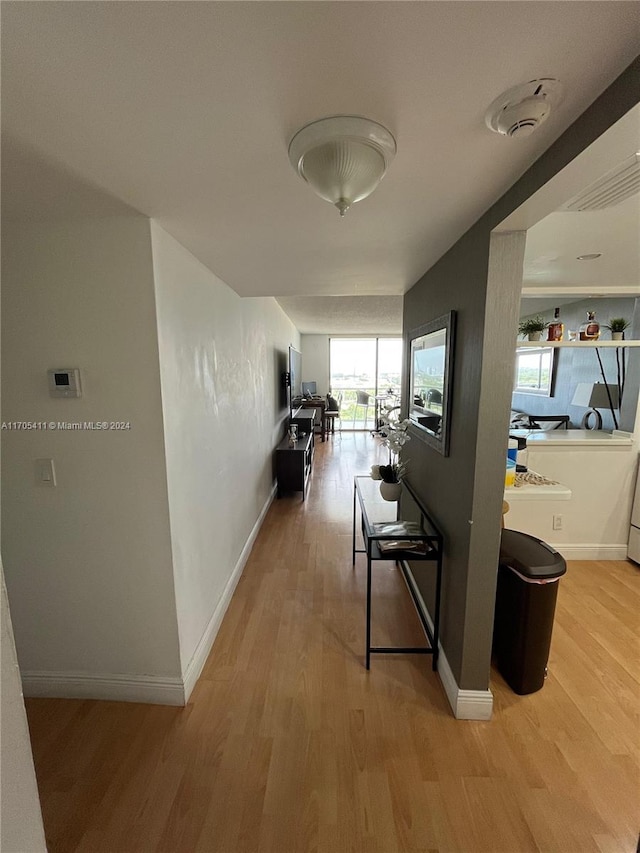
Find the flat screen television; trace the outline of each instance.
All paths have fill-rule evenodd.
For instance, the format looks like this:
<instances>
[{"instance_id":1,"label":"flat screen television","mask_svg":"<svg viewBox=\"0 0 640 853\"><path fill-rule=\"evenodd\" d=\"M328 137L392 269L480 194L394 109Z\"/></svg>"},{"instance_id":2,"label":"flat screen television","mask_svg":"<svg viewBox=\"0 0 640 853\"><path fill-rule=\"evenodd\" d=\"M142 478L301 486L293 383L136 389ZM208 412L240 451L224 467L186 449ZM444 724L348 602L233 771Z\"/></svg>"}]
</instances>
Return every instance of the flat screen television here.
<instances>
[{"instance_id":1,"label":"flat screen television","mask_svg":"<svg viewBox=\"0 0 640 853\"><path fill-rule=\"evenodd\" d=\"M292 413L295 407L293 401L297 398L301 398L301 391L302 359L301 353L291 346L289 348L289 362L288 366L289 382L289 406Z\"/></svg>"}]
</instances>

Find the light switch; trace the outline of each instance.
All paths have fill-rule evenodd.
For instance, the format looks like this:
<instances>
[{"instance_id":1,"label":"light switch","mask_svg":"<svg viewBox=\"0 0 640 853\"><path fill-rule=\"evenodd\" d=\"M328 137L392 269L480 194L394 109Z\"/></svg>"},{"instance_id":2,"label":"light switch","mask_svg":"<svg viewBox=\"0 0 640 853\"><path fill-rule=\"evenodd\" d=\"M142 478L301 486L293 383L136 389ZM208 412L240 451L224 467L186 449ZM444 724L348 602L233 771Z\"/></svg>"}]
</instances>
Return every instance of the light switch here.
<instances>
[{"instance_id":1,"label":"light switch","mask_svg":"<svg viewBox=\"0 0 640 853\"><path fill-rule=\"evenodd\" d=\"M35 471L37 484L49 487L56 487L56 480L54 463L53 459L35 459Z\"/></svg>"}]
</instances>

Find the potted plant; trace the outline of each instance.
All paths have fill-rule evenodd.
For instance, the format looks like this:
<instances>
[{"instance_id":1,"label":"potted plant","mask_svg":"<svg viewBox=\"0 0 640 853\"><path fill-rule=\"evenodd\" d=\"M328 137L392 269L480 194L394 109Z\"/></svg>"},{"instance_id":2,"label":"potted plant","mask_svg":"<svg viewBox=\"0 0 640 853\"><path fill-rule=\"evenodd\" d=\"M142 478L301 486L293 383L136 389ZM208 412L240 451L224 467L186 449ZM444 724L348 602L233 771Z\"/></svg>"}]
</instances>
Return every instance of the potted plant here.
<instances>
[{"instance_id":1,"label":"potted plant","mask_svg":"<svg viewBox=\"0 0 640 853\"><path fill-rule=\"evenodd\" d=\"M611 340L618 341L624 340L624 333L631 323L624 318L612 318L606 326L604 327L611 331Z\"/></svg>"},{"instance_id":2,"label":"potted plant","mask_svg":"<svg viewBox=\"0 0 640 853\"><path fill-rule=\"evenodd\" d=\"M383 436L383 444L389 449L389 464L378 466L378 473L381 480L380 491L382 498L389 501L397 501L401 493L401 482L406 470L406 466L400 459L401 450L410 439L407 431L411 420L396 421L387 414L382 417L381 435Z\"/></svg>"},{"instance_id":3,"label":"potted plant","mask_svg":"<svg viewBox=\"0 0 640 853\"><path fill-rule=\"evenodd\" d=\"M522 335L527 337L529 341L539 341L541 337L541 333L547 328L548 324L540 315L536 315L535 317L521 320L518 327L518 332Z\"/></svg>"},{"instance_id":4,"label":"potted plant","mask_svg":"<svg viewBox=\"0 0 640 853\"><path fill-rule=\"evenodd\" d=\"M381 478L380 489L381 496L386 500L391 501L398 501L401 491L401 481L405 471L405 467L402 462L397 461L386 465L381 465L379 468Z\"/></svg>"}]
</instances>

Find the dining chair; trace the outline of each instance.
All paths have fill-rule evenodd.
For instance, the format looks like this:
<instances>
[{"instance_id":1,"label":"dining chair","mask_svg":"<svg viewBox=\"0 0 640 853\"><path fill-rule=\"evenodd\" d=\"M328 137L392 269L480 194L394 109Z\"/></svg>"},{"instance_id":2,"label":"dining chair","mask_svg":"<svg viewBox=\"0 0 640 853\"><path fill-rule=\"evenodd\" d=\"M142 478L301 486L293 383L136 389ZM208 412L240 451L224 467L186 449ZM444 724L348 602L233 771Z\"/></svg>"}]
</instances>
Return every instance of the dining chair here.
<instances>
[{"instance_id":1,"label":"dining chair","mask_svg":"<svg viewBox=\"0 0 640 853\"><path fill-rule=\"evenodd\" d=\"M364 428L366 428L369 404L370 406L370 395L366 392L357 390L356 395L356 402L354 407L353 426L355 430L355 424L358 412L358 409L364 407L365 411L364 416Z\"/></svg>"},{"instance_id":2,"label":"dining chair","mask_svg":"<svg viewBox=\"0 0 640 853\"><path fill-rule=\"evenodd\" d=\"M341 416L343 395L340 391L335 399L328 393L326 398L327 404L325 411L325 416L327 427L327 433L335 434L335 421L339 420L340 424L339 429L340 433L342 429L342 418Z\"/></svg>"}]
</instances>

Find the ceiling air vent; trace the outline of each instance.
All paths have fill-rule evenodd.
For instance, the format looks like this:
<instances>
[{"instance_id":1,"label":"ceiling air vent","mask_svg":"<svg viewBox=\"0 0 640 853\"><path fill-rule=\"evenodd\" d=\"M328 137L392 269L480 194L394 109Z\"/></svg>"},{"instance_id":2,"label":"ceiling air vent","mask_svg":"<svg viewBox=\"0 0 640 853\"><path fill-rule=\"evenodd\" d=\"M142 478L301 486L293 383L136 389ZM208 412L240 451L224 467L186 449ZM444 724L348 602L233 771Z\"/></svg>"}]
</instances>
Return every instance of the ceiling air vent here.
<instances>
[{"instance_id":1,"label":"ceiling air vent","mask_svg":"<svg viewBox=\"0 0 640 853\"><path fill-rule=\"evenodd\" d=\"M567 211L577 212L602 210L619 204L636 193L640 190L640 153L636 153L590 186L564 205L561 209Z\"/></svg>"}]
</instances>

